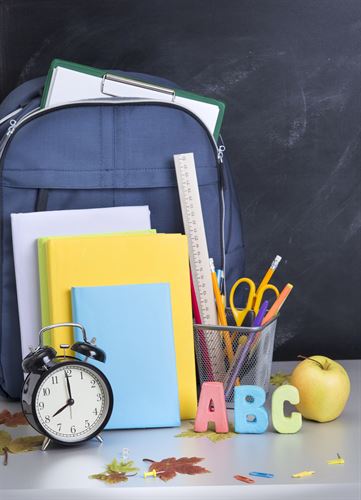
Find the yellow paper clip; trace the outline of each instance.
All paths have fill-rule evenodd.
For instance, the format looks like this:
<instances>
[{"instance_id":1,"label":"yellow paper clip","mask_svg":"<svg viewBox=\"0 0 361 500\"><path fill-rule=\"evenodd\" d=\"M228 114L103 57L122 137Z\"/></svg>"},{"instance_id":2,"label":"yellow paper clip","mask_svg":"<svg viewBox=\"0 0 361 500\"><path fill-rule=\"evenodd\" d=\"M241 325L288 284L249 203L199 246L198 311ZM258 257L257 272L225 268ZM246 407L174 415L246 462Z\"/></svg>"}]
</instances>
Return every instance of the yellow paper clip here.
<instances>
[{"instance_id":1,"label":"yellow paper clip","mask_svg":"<svg viewBox=\"0 0 361 500\"><path fill-rule=\"evenodd\" d=\"M326 462L330 465L340 464L344 464L345 462L345 461L337 452L337 457L339 458L335 459L329 460Z\"/></svg>"},{"instance_id":2,"label":"yellow paper clip","mask_svg":"<svg viewBox=\"0 0 361 500\"><path fill-rule=\"evenodd\" d=\"M313 475L314 473L315 475L315 471L305 471L301 472L293 474L292 475L293 478L301 478Z\"/></svg>"}]
</instances>

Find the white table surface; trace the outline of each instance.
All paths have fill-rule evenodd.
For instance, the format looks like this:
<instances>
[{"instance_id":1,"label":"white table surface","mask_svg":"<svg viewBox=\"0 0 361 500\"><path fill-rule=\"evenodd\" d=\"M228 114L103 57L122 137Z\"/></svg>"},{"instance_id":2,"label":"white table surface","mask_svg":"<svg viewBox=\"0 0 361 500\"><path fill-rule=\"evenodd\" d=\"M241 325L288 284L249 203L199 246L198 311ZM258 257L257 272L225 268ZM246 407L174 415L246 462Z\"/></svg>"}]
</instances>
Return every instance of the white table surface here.
<instances>
[{"instance_id":1,"label":"white table surface","mask_svg":"<svg viewBox=\"0 0 361 500\"><path fill-rule=\"evenodd\" d=\"M122 431L108 431L103 433L104 444L99 445L95 440L74 448L56 448L50 446L46 452L38 451L9 456L9 463L4 467L0 456L0 500L50 498L54 500L124 498L184 499L188 495L190 499L231 499L235 498L271 500L361 500L361 393L361 361L340 361L350 374L352 388L350 398L343 414L335 421L321 424L304 420L301 432L291 435L282 435L275 432L270 424L268 432L260 435L250 435L240 434L230 439L214 443L206 438L175 438L182 429L176 428ZM195 456L205 458L199 465L206 467L212 473L193 476L180 475L166 483L157 478L143 479L142 475L129 478L128 482L112 485L88 478L89 474L99 473L116 457L119 461L123 447L129 448L129 457L142 472L150 466L142 461L143 457L159 460L169 457ZM274 479L255 478L256 484L243 484L232 477L237 474L246 475L251 471L262 471L274 473ZM9 431L14 437L36 433L29 427L23 426L13 429L0 424L0 430ZM296 364L292 362L274 363L272 373L277 371L290 372ZM291 474L309 469L317 471L315 475L300 479L293 479ZM6 408L13 412L19 410L19 404L0 400L0 410ZM344 465L328 465L326 460L336 458L337 452L346 460ZM182 428L187 430L189 423L184 421ZM233 415L231 410L228 418L233 422Z\"/></svg>"}]
</instances>

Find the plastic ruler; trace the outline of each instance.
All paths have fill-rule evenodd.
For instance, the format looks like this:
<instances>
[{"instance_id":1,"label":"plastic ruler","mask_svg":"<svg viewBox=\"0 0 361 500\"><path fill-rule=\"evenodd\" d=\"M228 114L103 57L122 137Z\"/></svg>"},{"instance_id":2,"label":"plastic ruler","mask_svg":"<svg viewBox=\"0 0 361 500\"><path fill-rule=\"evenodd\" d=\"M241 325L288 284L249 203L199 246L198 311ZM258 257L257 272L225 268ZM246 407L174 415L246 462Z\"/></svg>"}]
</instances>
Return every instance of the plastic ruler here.
<instances>
[{"instance_id":1,"label":"plastic ruler","mask_svg":"<svg viewBox=\"0 0 361 500\"><path fill-rule=\"evenodd\" d=\"M185 233L188 238L189 257L194 286L200 314L203 325L218 325L217 314L211 276L208 251L196 171L193 152L174 155L174 160ZM222 339L218 332L205 330L204 333L211 362L214 380L222 381L225 374L225 368L224 353L222 345Z\"/></svg>"}]
</instances>

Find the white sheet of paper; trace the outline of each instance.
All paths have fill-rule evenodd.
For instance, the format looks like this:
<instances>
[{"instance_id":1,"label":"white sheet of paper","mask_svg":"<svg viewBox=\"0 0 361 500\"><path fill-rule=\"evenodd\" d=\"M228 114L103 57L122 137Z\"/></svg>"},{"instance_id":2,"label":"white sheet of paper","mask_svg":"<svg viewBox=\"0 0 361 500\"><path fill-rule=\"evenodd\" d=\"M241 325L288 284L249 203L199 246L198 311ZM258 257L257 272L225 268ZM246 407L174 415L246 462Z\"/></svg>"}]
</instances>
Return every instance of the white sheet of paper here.
<instances>
[{"instance_id":1,"label":"white sheet of paper","mask_svg":"<svg viewBox=\"0 0 361 500\"><path fill-rule=\"evenodd\" d=\"M102 79L98 77L58 66L54 69L49 89L45 106L48 107L81 100L92 99L100 99L116 97L132 99L150 99L159 100L165 102L172 102L172 95L157 91L115 81L107 79L104 80L104 86L102 92ZM180 96L176 96L174 101L175 103L186 108L198 116L204 123L213 135L216 125L220 109L217 105Z\"/></svg>"},{"instance_id":2,"label":"white sheet of paper","mask_svg":"<svg viewBox=\"0 0 361 500\"><path fill-rule=\"evenodd\" d=\"M55 211L11 214L13 246L21 336L22 354L24 358L29 352L29 346L36 347L38 343L38 333L41 327L41 311L39 291L38 259L37 250L37 239L41 237L106 233L149 230L151 226L150 219L150 211L148 206L136 206L134 207L116 207L93 209Z\"/></svg>"}]
</instances>

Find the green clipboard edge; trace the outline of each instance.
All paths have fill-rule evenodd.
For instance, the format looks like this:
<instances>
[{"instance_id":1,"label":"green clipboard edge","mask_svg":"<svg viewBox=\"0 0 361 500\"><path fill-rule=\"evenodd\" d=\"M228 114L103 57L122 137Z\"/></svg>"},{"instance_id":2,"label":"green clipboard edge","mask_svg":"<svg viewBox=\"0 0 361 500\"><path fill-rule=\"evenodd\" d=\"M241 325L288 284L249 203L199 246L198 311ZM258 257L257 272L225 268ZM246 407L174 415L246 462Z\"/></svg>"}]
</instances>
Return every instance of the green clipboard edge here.
<instances>
[{"instance_id":1,"label":"green clipboard edge","mask_svg":"<svg viewBox=\"0 0 361 500\"><path fill-rule=\"evenodd\" d=\"M40 105L41 108L44 108L47 98L54 69L60 66L70 70L76 71L84 73L101 78L107 73L107 71L80 64L59 59L54 59L51 64L49 69L45 83L44 88Z\"/></svg>"},{"instance_id":2,"label":"green clipboard edge","mask_svg":"<svg viewBox=\"0 0 361 500\"><path fill-rule=\"evenodd\" d=\"M53 71L56 67L60 66L70 70L82 72L102 79L110 71L95 68L88 66L72 62L59 59L54 59L51 64L47 76L41 101L40 107L44 109L50 86ZM224 103L213 98L206 97L190 92L179 89L174 89L175 95L181 97L187 98L214 105L219 108L219 112L213 136L217 142L219 135L224 116L225 109L225 105ZM126 80L126 76L122 75Z\"/></svg>"},{"instance_id":3,"label":"green clipboard edge","mask_svg":"<svg viewBox=\"0 0 361 500\"><path fill-rule=\"evenodd\" d=\"M125 236L132 235L156 234L156 229L149 229L151 230L138 231L118 232L101 234L103 233L78 235L58 236L50 236L39 238L37 242L38 248L38 265L39 277L40 291L41 317L42 327L46 326L50 324L50 308L48 292L47 254L47 243L49 239L59 239L75 237L84 237L84 238L97 236L100 237L107 237L117 235L121 235ZM44 345L51 345L51 335L48 331L44 336Z\"/></svg>"},{"instance_id":4,"label":"green clipboard edge","mask_svg":"<svg viewBox=\"0 0 361 500\"><path fill-rule=\"evenodd\" d=\"M219 112L216 124L213 134L216 141L218 140L224 116L225 110L225 105L224 103L213 98L204 97L194 93L178 89L175 89L175 94L176 96L188 98L202 102L215 105L219 108Z\"/></svg>"}]
</instances>

